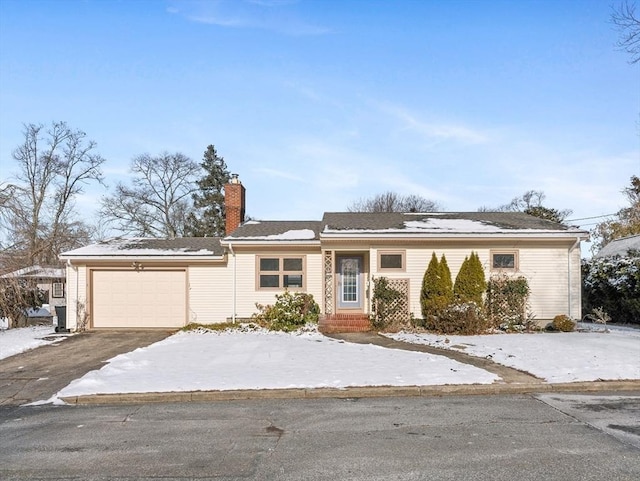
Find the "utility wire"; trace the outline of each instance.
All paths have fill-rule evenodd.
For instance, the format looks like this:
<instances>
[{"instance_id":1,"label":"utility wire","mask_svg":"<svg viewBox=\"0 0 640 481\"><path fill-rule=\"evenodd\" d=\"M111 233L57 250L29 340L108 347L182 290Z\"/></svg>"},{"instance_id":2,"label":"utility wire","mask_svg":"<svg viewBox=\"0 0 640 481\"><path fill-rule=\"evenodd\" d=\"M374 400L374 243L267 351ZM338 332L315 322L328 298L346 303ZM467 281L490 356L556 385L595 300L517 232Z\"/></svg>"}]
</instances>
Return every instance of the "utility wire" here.
<instances>
[{"instance_id":1,"label":"utility wire","mask_svg":"<svg viewBox=\"0 0 640 481\"><path fill-rule=\"evenodd\" d=\"M617 214L615 213L611 214L608 214L596 216L581 218L574 219L570 219L564 220L567 222L573 222L582 220L586 220L603 218L613 216Z\"/></svg>"}]
</instances>

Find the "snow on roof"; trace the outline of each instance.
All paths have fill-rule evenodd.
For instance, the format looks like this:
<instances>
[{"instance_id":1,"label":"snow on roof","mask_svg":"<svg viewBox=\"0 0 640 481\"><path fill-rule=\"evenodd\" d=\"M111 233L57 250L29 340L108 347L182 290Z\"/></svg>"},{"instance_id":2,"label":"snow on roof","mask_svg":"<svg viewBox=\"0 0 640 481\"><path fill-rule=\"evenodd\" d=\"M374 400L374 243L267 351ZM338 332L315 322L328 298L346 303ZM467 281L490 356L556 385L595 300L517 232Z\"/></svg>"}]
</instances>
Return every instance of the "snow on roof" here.
<instances>
[{"instance_id":1,"label":"snow on roof","mask_svg":"<svg viewBox=\"0 0 640 481\"><path fill-rule=\"evenodd\" d=\"M42 267L38 265L23 268L0 276L2 278L11 278L15 277L28 278L52 278L57 279L66 277L65 269L52 267Z\"/></svg>"},{"instance_id":2,"label":"snow on roof","mask_svg":"<svg viewBox=\"0 0 640 481\"><path fill-rule=\"evenodd\" d=\"M384 235L411 234L426 235L446 235L450 234L471 235L513 234L522 235L541 234L548 235L567 234L585 237L587 233L574 227L520 213L486 212L454 212L440 213L324 213L322 235L325 235Z\"/></svg>"},{"instance_id":3,"label":"snow on roof","mask_svg":"<svg viewBox=\"0 0 640 481\"><path fill-rule=\"evenodd\" d=\"M488 224L483 222L465 219L432 218L415 221L404 221L405 230L413 232L434 231L469 232L498 232L502 230L495 225Z\"/></svg>"},{"instance_id":4,"label":"snow on roof","mask_svg":"<svg viewBox=\"0 0 640 481\"><path fill-rule=\"evenodd\" d=\"M405 221L402 228L355 229L334 229L327 225L323 230L323 234L352 234L356 233L367 234L392 234L397 233L418 234L422 233L427 234L456 233L461 234L504 233L516 234L517 233L559 233L558 229L521 228L517 229L511 228L506 228L498 225L475 220L465 219L439 218L433 218L416 221ZM560 231L566 232L571 230Z\"/></svg>"},{"instance_id":5,"label":"snow on roof","mask_svg":"<svg viewBox=\"0 0 640 481\"><path fill-rule=\"evenodd\" d=\"M93 244L64 253L60 257L65 258L70 257L119 256L219 256L223 254L218 238L177 238L173 239L129 238L115 238Z\"/></svg>"},{"instance_id":6,"label":"snow on roof","mask_svg":"<svg viewBox=\"0 0 640 481\"><path fill-rule=\"evenodd\" d=\"M317 241L320 225L320 221L251 221L243 224L223 240L226 242L243 241Z\"/></svg>"},{"instance_id":7,"label":"snow on roof","mask_svg":"<svg viewBox=\"0 0 640 481\"><path fill-rule=\"evenodd\" d=\"M234 240L290 240L288 241L297 240L314 240L316 236L315 232L310 229L292 229L279 234L274 234L261 236L239 237L234 238Z\"/></svg>"}]
</instances>

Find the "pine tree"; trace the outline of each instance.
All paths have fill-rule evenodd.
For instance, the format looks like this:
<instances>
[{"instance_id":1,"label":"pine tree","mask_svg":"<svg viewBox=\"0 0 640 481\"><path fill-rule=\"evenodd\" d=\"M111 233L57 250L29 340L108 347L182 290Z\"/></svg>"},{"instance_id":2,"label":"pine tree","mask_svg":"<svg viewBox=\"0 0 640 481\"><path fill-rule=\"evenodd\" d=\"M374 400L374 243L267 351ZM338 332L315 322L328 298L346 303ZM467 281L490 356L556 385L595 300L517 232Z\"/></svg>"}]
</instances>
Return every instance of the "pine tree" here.
<instances>
[{"instance_id":1,"label":"pine tree","mask_svg":"<svg viewBox=\"0 0 640 481\"><path fill-rule=\"evenodd\" d=\"M225 230L224 185L230 180L230 174L223 158L218 155L214 146L210 144L205 151L201 165L206 174L196 182L199 190L193 194L195 213L191 213L187 218L185 230L187 235L196 237L215 236L224 236Z\"/></svg>"},{"instance_id":2,"label":"pine tree","mask_svg":"<svg viewBox=\"0 0 640 481\"><path fill-rule=\"evenodd\" d=\"M439 264L435 252L433 252L432 257L423 277L421 293L421 308L423 317L426 318L434 314L435 306L433 301L438 289L439 270Z\"/></svg>"},{"instance_id":3,"label":"pine tree","mask_svg":"<svg viewBox=\"0 0 640 481\"><path fill-rule=\"evenodd\" d=\"M440 294L443 299L443 303L445 303L445 307L452 303L453 299L453 284L452 279L451 272L448 266L444 253L441 257L439 265L440 275Z\"/></svg>"},{"instance_id":4,"label":"pine tree","mask_svg":"<svg viewBox=\"0 0 640 481\"><path fill-rule=\"evenodd\" d=\"M471 256L466 257L456 277L454 288L454 297L457 303L465 303L472 302L481 307L483 303L483 294L486 290L487 283L485 277L484 269L477 254L472 251Z\"/></svg>"},{"instance_id":5,"label":"pine tree","mask_svg":"<svg viewBox=\"0 0 640 481\"><path fill-rule=\"evenodd\" d=\"M423 278L423 282L421 294L421 308L424 319L430 316L436 316L451 303L453 296L452 284L450 271L444 254L439 263L435 252L434 252Z\"/></svg>"}]
</instances>

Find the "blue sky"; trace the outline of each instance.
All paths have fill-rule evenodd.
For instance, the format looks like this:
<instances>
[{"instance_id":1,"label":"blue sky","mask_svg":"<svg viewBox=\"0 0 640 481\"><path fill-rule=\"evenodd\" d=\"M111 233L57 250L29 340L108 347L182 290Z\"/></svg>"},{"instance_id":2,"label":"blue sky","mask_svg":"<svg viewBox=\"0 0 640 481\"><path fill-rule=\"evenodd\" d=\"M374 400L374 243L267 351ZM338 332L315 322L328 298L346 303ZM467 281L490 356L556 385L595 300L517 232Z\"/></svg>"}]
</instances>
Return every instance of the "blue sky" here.
<instances>
[{"instance_id":1,"label":"blue sky","mask_svg":"<svg viewBox=\"0 0 640 481\"><path fill-rule=\"evenodd\" d=\"M88 134L104 157L108 185L126 180L130 160L141 153L182 152L199 162L208 144L214 144L232 172L238 173L247 190L247 213L257 219L319 219L324 211L344 211L354 200L387 191L420 195L436 201L449 211L470 211L502 204L530 189L544 190L548 207L574 210L573 219L613 213L626 204L621 192L632 175L640 175L640 64L630 65L626 54L615 49L617 34L610 23L609 0L470 1L292 0L124 1L0 0L0 180L7 180L13 171L12 150L21 142L23 123L47 123L60 119ZM83 216L91 217L101 196L110 190L92 187L78 204Z\"/></svg>"}]
</instances>

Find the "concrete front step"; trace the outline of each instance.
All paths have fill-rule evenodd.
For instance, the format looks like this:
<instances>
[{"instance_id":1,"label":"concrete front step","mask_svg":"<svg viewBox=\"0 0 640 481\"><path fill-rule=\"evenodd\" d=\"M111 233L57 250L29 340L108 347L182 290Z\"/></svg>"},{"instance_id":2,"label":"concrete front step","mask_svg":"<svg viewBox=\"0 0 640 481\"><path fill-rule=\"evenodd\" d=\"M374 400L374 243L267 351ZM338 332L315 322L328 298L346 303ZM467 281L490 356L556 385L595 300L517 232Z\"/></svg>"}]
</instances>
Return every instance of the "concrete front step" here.
<instances>
[{"instance_id":1,"label":"concrete front step","mask_svg":"<svg viewBox=\"0 0 640 481\"><path fill-rule=\"evenodd\" d=\"M333 314L321 318L318 327L320 332L327 333L338 333L361 332L366 332L371 330L371 325L368 316L361 314Z\"/></svg>"}]
</instances>

